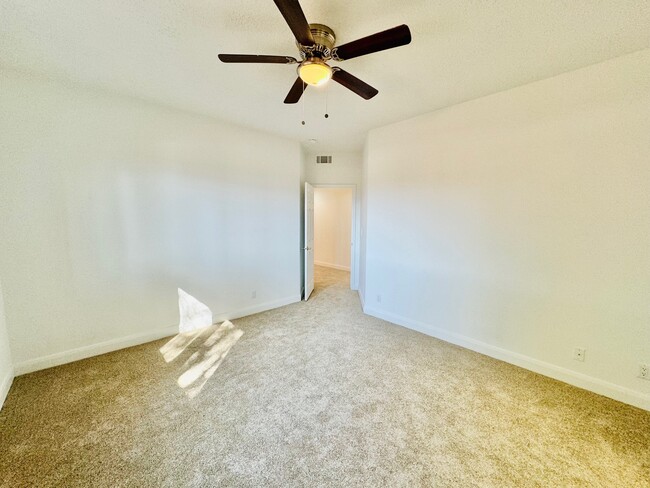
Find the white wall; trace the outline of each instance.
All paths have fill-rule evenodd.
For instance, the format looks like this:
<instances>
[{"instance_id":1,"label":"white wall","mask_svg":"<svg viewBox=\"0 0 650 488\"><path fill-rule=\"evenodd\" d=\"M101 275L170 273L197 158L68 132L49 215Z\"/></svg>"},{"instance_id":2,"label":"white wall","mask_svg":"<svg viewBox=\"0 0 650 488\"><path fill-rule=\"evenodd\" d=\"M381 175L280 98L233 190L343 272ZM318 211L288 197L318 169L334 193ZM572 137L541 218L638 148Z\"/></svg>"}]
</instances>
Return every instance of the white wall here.
<instances>
[{"instance_id":1,"label":"white wall","mask_svg":"<svg viewBox=\"0 0 650 488\"><path fill-rule=\"evenodd\" d=\"M358 245L359 257L359 267L358 290L360 300L363 308L365 306L366 284L366 272L367 226L367 212L368 190L367 186L368 174L368 140L366 140L362 156L361 165L360 205L359 231L359 241Z\"/></svg>"},{"instance_id":2,"label":"white wall","mask_svg":"<svg viewBox=\"0 0 650 488\"><path fill-rule=\"evenodd\" d=\"M353 190L346 188L316 188L314 192L314 258L317 265L332 267L337 269L350 270L350 266L352 234L352 218Z\"/></svg>"},{"instance_id":3,"label":"white wall","mask_svg":"<svg viewBox=\"0 0 650 488\"><path fill-rule=\"evenodd\" d=\"M300 254L299 258L300 266L300 290L301 298L304 297L305 281L305 253L304 249L305 245L305 203L304 199L305 191L306 173L305 175L307 157L305 152L301 147L300 181L299 201L298 203L300 211L299 223L300 245L299 244Z\"/></svg>"},{"instance_id":4,"label":"white wall","mask_svg":"<svg viewBox=\"0 0 650 488\"><path fill-rule=\"evenodd\" d=\"M324 184L348 184L361 185L361 170L362 154L357 152L323 152L313 153L306 151L304 155L304 168L306 181L313 185ZM332 155L332 164L316 164L316 155Z\"/></svg>"},{"instance_id":5,"label":"white wall","mask_svg":"<svg viewBox=\"0 0 650 488\"><path fill-rule=\"evenodd\" d=\"M172 333L178 321L178 287L211 308L215 321L299 301L299 211L300 147L296 142L128 98L5 72L2 76L0 132L3 143L0 165L0 236L2 244L0 263L9 333L17 373Z\"/></svg>"},{"instance_id":6,"label":"white wall","mask_svg":"<svg viewBox=\"0 0 650 488\"><path fill-rule=\"evenodd\" d=\"M14 377L14 372L12 359L6 325L2 288L0 283L0 409L1 409Z\"/></svg>"},{"instance_id":7,"label":"white wall","mask_svg":"<svg viewBox=\"0 0 650 488\"><path fill-rule=\"evenodd\" d=\"M370 132L367 143L367 238L365 300L367 312L628 402L650 409L650 382L638 378L639 362L650 362L650 49L428 114ZM576 362L572 357L574 346L586 347L586 362Z\"/></svg>"}]
</instances>

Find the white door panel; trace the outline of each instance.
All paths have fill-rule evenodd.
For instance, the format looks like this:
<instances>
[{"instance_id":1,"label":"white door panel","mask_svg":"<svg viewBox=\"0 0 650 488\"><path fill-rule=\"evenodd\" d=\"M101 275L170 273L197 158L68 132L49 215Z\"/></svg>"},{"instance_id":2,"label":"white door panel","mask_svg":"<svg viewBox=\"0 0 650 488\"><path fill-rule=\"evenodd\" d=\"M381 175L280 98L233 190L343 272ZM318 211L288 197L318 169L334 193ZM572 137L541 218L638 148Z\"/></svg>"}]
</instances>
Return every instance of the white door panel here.
<instances>
[{"instance_id":1,"label":"white door panel","mask_svg":"<svg viewBox=\"0 0 650 488\"><path fill-rule=\"evenodd\" d=\"M314 200L314 189L309 183L305 183L305 243L304 254L305 264L304 268L305 278L305 294L304 301L308 299L314 288Z\"/></svg>"}]
</instances>

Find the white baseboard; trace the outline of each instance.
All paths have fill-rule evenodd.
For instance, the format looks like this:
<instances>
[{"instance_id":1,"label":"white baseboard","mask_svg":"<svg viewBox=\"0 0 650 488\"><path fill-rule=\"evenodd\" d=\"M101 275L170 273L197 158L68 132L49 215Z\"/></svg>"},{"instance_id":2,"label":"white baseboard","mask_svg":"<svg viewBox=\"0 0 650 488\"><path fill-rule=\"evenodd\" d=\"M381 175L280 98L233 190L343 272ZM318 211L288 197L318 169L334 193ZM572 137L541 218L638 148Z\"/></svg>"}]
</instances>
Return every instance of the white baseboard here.
<instances>
[{"instance_id":1,"label":"white baseboard","mask_svg":"<svg viewBox=\"0 0 650 488\"><path fill-rule=\"evenodd\" d=\"M16 376L80 360L125 348L142 344L173 335L178 334L178 325L174 326L138 334L122 337L69 350L20 362L14 365Z\"/></svg>"},{"instance_id":2,"label":"white baseboard","mask_svg":"<svg viewBox=\"0 0 650 488\"><path fill-rule=\"evenodd\" d=\"M14 378L14 368L10 368L5 377L1 380L0 385L0 410L1 410L9 391Z\"/></svg>"},{"instance_id":3,"label":"white baseboard","mask_svg":"<svg viewBox=\"0 0 650 488\"><path fill-rule=\"evenodd\" d=\"M320 261L314 261L314 265L316 265L335 269L347 271L351 271L349 266L335 265L337 264L328 263Z\"/></svg>"},{"instance_id":4,"label":"white baseboard","mask_svg":"<svg viewBox=\"0 0 650 488\"><path fill-rule=\"evenodd\" d=\"M539 360L476 340L466 336L447 331L425 323L400 316L371 307L364 307L364 313L445 341L480 353L569 384L622 402L646 410L650 411L650 396L615 384Z\"/></svg>"},{"instance_id":5,"label":"white baseboard","mask_svg":"<svg viewBox=\"0 0 650 488\"><path fill-rule=\"evenodd\" d=\"M227 320L232 320L277 308L301 301L301 296L297 294L292 296L266 302L265 302L231 312L218 315L215 315L213 319L215 323Z\"/></svg>"},{"instance_id":6,"label":"white baseboard","mask_svg":"<svg viewBox=\"0 0 650 488\"><path fill-rule=\"evenodd\" d=\"M365 310L365 306L364 297L360 290L357 290L359 298L361 305L362 310L366 313Z\"/></svg>"},{"instance_id":7,"label":"white baseboard","mask_svg":"<svg viewBox=\"0 0 650 488\"><path fill-rule=\"evenodd\" d=\"M16 376L64 364L134 346L178 334L178 325L114 339L32 359L14 364L14 370ZM212 320L216 323L226 320L230 320L272 309L300 301L300 297L296 295L281 299L262 303L254 306L214 316Z\"/></svg>"}]
</instances>

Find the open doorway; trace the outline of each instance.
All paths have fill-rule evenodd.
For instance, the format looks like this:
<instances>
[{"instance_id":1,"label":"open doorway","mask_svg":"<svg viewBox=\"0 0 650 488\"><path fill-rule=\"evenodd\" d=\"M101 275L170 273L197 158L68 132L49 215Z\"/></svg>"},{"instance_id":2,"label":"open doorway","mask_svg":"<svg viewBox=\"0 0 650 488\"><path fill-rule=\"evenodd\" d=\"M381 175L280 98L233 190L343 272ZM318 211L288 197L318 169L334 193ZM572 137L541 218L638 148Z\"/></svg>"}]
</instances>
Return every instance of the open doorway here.
<instances>
[{"instance_id":1,"label":"open doorway","mask_svg":"<svg viewBox=\"0 0 650 488\"><path fill-rule=\"evenodd\" d=\"M352 188L320 187L314 187L314 265L323 266L350 272L352 259L352 238L353 192Z\"/></svg>"},{"instance_id":2,"label":"open doorway","mask_svg":"<svg viewBox=\"0 0 650 488\"><path fill-rule=\"evenodd\" d=\"M303 299L308 300L314 288L314 266L320 266L349 272L349 287L355 291L358 286L358 252L356 244L358 239L359 227L358 217L359 205L357 190L355 184L323 184L311 185L305 182L304 201L304 217L303 221L304 237L302 250L303 274Z\"/></svg>"}]
</instances>

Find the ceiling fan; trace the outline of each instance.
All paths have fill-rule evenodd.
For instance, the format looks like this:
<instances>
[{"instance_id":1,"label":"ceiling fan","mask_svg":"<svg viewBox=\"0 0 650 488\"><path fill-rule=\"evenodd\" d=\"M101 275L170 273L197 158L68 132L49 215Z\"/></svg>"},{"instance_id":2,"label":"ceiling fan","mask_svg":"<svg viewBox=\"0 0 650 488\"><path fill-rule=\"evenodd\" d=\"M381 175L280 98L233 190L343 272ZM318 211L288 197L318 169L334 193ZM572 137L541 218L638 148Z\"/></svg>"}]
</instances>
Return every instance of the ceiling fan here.
<instances>
[{"instance_id":1,"label":"ceiling fan","mask_svg":"<svg viewBox=\"0 0 650 488\"><path fill-rule=\"evenodd\" d=\"M411 40L411 34L407 25L402 25L335 47L336 36L333 30L324 24L308 24L298 0L274 0L274 1L294 35L301 57L300 61L290 56L232 54L218 54L219 59L225 63L253 63L298 64L298 77L294 83L284 101L285 104L297 103L308 85L321 85L332 79L367 100L377 95L378 90L338 67L331 67L325 62L330 60L341 61L408 44Z\"/></svg>"}]
</instances>

